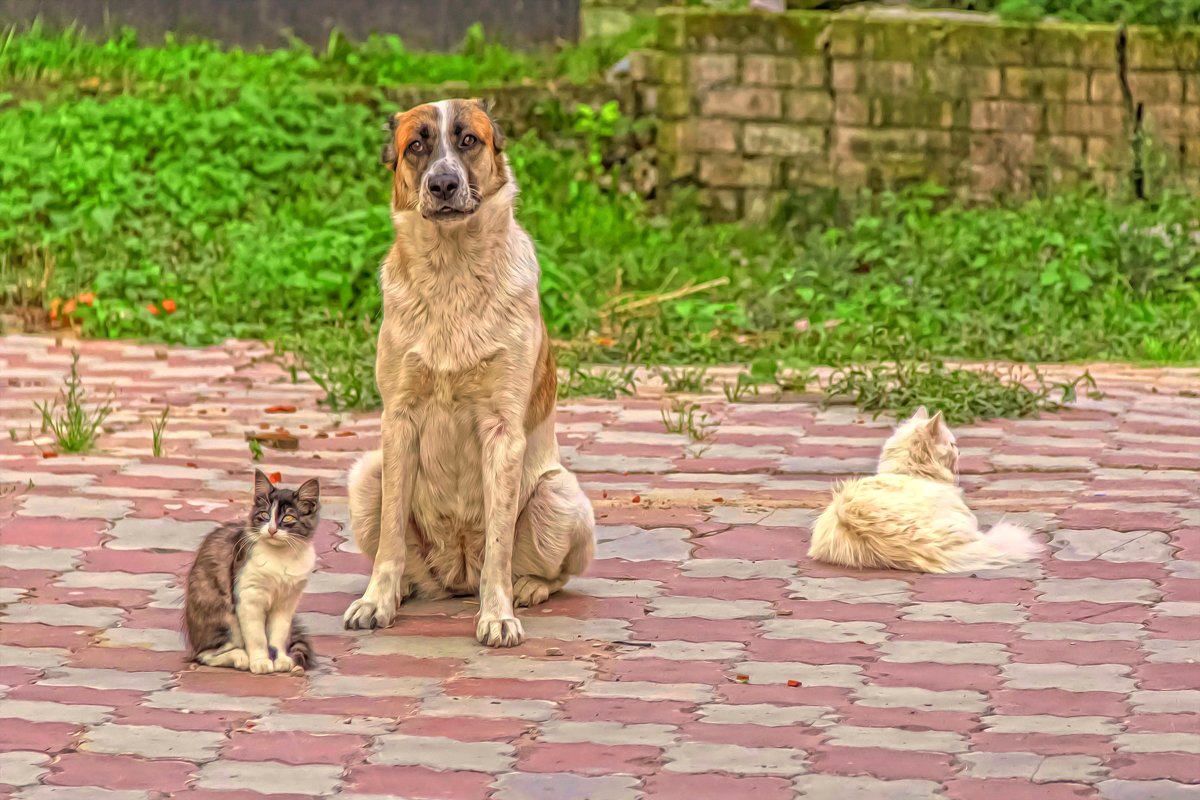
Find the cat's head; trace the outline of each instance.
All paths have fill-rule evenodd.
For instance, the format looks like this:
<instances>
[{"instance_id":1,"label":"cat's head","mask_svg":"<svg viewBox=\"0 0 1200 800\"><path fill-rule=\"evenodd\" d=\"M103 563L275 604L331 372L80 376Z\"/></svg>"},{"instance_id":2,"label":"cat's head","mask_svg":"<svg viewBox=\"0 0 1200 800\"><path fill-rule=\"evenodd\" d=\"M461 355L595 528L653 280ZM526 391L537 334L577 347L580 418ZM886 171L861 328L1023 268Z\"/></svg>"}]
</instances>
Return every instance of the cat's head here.
<instances>
[{"instance_id":1,"label":"cat's head","mask_svg":"<svg viewBox=\"0 0 1200 800\"><path fill-rule=\"evenodd\" d=\"M879 472L913 475L953 483L958 469L959 453L955 438L946 424L940 411L930 417L925 407L921 405L914 415L898 427L884 445L879 462Z\"/></svg>"},{"instance_id":2,"label":"cat's head","mask_svg":"<svg viewBox=\"0 0 1200 800\"><path fill-rule=\"evenodd\" d=\"M311 478L294 491L275 486L266 475L259 470L255 470L253 506L251 512L249 529L256 540L272 543L282 547L293 546L311 540L316 530L319 519L320 495L319 482Z\"/></svg>"}]
</instances>

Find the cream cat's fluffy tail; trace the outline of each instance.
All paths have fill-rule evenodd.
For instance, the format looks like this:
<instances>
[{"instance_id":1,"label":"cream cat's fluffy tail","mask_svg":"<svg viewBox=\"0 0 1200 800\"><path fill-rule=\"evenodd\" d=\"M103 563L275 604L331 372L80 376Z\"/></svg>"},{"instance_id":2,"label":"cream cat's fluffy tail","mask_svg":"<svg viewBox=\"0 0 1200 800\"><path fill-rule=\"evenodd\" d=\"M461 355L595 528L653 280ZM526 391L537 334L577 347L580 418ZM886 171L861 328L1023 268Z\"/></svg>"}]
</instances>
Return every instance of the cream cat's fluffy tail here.
<instances>
[{"instance_id":1,"label":"cream cat's fluffy tail","mask_svg":"<svg viewBox=\"0 0 1200 800\"><path fill-rule=\"evenodd\" d=\"M947 562L953 565L953 571L970 571L1005 567L1024 562L1036 557L1042 551L1042 546L1034 539L1031 531L1016 525L1002 521L993 526L988 532L977 539L946 553Z\"/></svg>"}]
</instances>

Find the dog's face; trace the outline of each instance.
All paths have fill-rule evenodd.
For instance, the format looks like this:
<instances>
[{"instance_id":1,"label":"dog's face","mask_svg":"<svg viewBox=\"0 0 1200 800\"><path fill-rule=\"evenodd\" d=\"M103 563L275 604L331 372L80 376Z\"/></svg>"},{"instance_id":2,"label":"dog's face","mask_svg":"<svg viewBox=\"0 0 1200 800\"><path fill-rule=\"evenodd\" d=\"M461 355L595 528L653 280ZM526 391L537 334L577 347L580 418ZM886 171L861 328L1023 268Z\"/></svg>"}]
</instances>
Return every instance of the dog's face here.
<instances>
[{"instance_id":1,"label":"dog's face","mask_svg":"<svg viewBox=\"0 0 1200 800\"><path fill-rule=\"evenodd\" d=\"M508 171L503 152L504 136L489 114L487 106L479 100L455 99L418 106L406 112L393 115L389 120L389 140L380 158L393 172L393 211L415 210L428 220L438 223L451 223L469 218L486 199L494 194L508 181Z\"/></svg>"}]
</instances>

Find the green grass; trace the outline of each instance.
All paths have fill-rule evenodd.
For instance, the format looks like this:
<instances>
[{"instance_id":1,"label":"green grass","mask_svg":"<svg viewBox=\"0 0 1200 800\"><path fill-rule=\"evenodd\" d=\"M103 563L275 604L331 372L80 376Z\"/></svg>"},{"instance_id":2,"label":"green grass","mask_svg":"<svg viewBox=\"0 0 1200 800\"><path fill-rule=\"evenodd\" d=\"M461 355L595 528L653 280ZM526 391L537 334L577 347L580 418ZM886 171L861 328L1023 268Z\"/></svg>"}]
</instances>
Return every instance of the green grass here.
<instances>
[{"instance_id":1,"label":"green grass","mask_svg":"<svg viewBox=\"0 0 1200 800\"><path fill-rule=\"evenodd\" d=\"M1200 24L1200 0L915 0L914 5L933 8L950 8L979 11L994 11L1008 19L1032 21L1051 15L1064 20L1087 22L1119 22L1134 24L1171 26Z\"/></svg>"},{"instance_id":2,"label":"green grass","mask_svg":"<svg viewBox=\"0 0 1200 800\"><path fill-rule=\"evenodd\" d=\"M375 271L393 236L388 215L388 172L378 164L383 101L380 87L399 77L417 84L452 77L472 82L481 63L515 80L597 72L617 58L627 40L522 55L472 39L462 54L411 54L391 39L353 46L336 39L327 52L230 53L200 42L144 49L127 36L99 44L37 32L0 39L0 72L26 88L0 106L0 298L24 298L48 281L41 303L94 291L96 301L73 312L87 336L144 338L197 345L232 337L263 338L297 355L337 409L375 406L372 337L381 311ZM952 202L933 186L896 194L801 198L771 227L707 225L684 192L669 209L655 210L629 189L630 155L652 137L646 123L626 120L612 104L601 109L544 109L536 131L511 141L508 153L523 190L518 215L539 246L544 313L567 374L559 395L598 394L614 397L628 391L632 366L754 362L753 382L820 363L841 366L887 359L901 341L908 361L947 358L1071 361L1094 359L1179 363L1200 360L1200 248L1195 237L1200 199L1159 188L1148 202L1082 191L1015 203L970 208ZM920 392L959 402L962 376L934 371ZM977 385L963 414L995 412L990 388ZM106 94L78 85L90 76L115 83ZM871 381L857 379L863 397L879 395ZM588 363L623 365L598 377ZM732 391L742 398L752 390L750 377Z\"/></svg>"},{"instance_id":3,"label":"green grass","mask_svg":"<svg viewBox=\"0 0 1200 800\"><path fill-rule=\"evenodd\" d=\"M104 422L113 411L111 393L99 402L89 404L88 395L78 371L79 352L72 350L72 361L68 375L64 377L62 389L54 400L34 403L41 418L41 431L53 435L56 451L63 453L86 453L92 450Z\"/></svg>"}]
</instances>

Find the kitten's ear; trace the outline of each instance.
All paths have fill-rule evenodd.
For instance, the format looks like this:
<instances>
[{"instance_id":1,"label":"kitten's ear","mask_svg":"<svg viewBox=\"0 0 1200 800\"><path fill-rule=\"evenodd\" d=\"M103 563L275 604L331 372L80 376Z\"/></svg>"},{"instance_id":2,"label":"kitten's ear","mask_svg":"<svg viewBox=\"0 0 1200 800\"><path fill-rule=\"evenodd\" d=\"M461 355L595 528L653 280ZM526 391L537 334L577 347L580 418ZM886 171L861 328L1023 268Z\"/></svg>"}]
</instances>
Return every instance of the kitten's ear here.
<instances>
[{"instance_id":1,"label":"kitten's ear","mask_svg":"<svg viewBox=\"0 0 1200 800\"><path fill-rule=\"evenodd\" d=\"M924 421L929 419L929 415L925 406L921 405L916 410L911 418L914 421Z\"/></svg>"},{"instance_id":2,"label":"kitten's ear","mask_svg":"<svg viewBox=\"0 0 1200 800\"><path fill-rule=\"evenodd\" d=\"M260 499L269 496L272 486L270 479L260 470L255 469L254 484L254 497L256 501Z\"/></svg>"},{"instance_id":3,"label":"kitten's ear","mask_svg":"<svg viewBox=\"0 0 1200 800\"><path fill-rule=\"evenodd\" d=\"M301 485L297 491L297 498L300 503L308 503L315 506L319 503L320 495L319 481L315 478L307 481Z\"/></svg>"}]
</instances>

